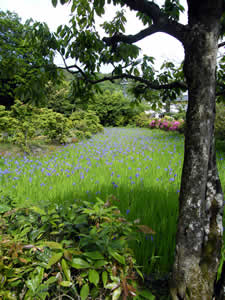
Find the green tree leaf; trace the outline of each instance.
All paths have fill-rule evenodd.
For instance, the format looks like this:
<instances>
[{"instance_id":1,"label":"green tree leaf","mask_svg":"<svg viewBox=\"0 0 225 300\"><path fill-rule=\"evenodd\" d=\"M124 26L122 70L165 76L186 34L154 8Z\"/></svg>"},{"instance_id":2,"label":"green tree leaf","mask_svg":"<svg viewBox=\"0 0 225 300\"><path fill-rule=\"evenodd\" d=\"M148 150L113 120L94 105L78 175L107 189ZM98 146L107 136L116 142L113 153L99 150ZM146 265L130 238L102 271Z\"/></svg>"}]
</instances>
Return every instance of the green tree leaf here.
<instances>
[{"instance_id":1,"label":"green tree leaf","mask_svg":"<svg viewBox=\"0 0 225 300\"><path fill-rule=\"evenodd\" d=\"M98 251L95 251L91 252L85 252L84 255L94 260L100 260L98 259L103 260L104 258L104 256Z\"/></svg>"},{"instance_id":2,"label":"green tree leaf","mask_svg":"<svg viewBox=\"0 0 225 300\"><path fill-rule=\"evenodd\" d=\"M105 271L103 271L102 276L103 286L105 287L108 280L108 273Z\"/></svg>"},{"instance_id":3,"label":"green tree leaf","mask_svg":"<svg viewBox=\"0 0 225 300\"><path fill-rule=\"evenodd\" d=\"M60 260L63 255L63 253L61 252L59 253L54 253L49 260L47 266L47 268L49 268L53 265Z\"/></svg>"},{"instance_id":4,"label":"green tree leaf","mask_svg":"<svg viewBox=\"0 0 225 300\"><path fill-rule=\"evenodd\" d=\"M97 271L93 269L92 268L89 272L89 281L95 285L96 286L98 285L99 281L99 275Z\"/></svg>"},{"instance_id":5,"label":"green tree leaf","mask_svg":"<svg viewBox=\"0 0 225 300\"><path fill-rule=\"evenodd\" d=\"M139 293L138 294L142 296L144 298L150 300L154 300L155 298L155 297L151 292L147 290L142 290L144 291L139 291Z\"/></svg>"},{"instance_id":6,"label":"green tree leaf","mask_svg":"<svg viewBox=\"0 0 225 300\"><path fill-rule=\"evenodd\" d=\"M67 264L65 260L63 259L62 258L61 265L62 263L62 268L67 280L70 281L71 277L71 274L70 269Z\"/></svg>"},{"instance_id":7,"label":"green tree leaf","mask_svg":"<svg viewBox=\"0 0 225 300\"><path fill-rule=\"evenodd\" d=\"M125 258L115 251L114 251L110 249L109 252L110 255L120 263L125 265L126 261L125 263Z\"/></svg>"},{"instance_id":8,"label":"green tree leaf","mask_svg":"<svg viewBox=\"0 0 225 300\"><path fill-rule=\"evenodd\" d=\"M46 241L40 244L43 246L46 246L50 248L51 249L63 249L62 244L52 241Z\"/></svg>"},{"instance_id":9,"label":"green tree leaf","mask_svg":"<svg viewBox=\"0 0 225 300\"><path fill-rule=\"evenodd\" d=\"M70 287L72 284L72 282L68 281L61 281L59 284L64 287Z\"/></svg>"},{"instance_id":10,"label":"green tree leaf","mask_svg":"<svg viewBox=\"0 0 225 300\"><path fill-rule=\"evenodd\" d=\"M72 267L77 269L90 268L91 266L89 263L84 260L80 258L74 258L71 263L71 265Z\"/></svg>"},{"instance_id":11,"label":"green tree leaf","mask_svg":"<svg viewBox=\"0 0 225 300\"><path fill-rule=\"evenodd\" d=\"M81 288L80 294L81 300L86 300L89 294L89 286L90 285L86 284Z\"/></svg>"},{"instance_id":12,"label":"green tree leaf","mask_svg":"<svg viewBox=\"0 0 225 300\"><path fill-rule=\"evenodd\" d=\"M100 261L96 261L94 264L94 268L100 268L108 264L108 261L102 260L98 260Z\"/></svg>"}]
</instances>

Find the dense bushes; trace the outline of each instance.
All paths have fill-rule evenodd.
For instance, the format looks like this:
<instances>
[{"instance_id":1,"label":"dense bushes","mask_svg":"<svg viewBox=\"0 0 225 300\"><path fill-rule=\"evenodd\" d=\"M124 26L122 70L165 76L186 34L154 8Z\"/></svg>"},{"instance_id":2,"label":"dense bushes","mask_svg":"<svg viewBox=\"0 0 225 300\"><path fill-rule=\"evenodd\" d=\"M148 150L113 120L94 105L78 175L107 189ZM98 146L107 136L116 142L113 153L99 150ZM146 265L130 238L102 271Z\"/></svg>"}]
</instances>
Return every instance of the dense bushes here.
<instances>
[{"instance_id":1,"label":"dense bushes","mask_svg":"<svg viewBox=\"0 0 225 300\"><path fill-rule=\"evenodd\" d=\"M92 134L96 134L97 132L101 132L104 130L102 124L101 126L100 121L98 117L95 113L95 112L90 110L86 111L82 110L78 110L74 112L73 112L70 117L69 119L71 120L73 125L74 131L73 133L75 134L77 138L84 138L82 137L88 138L92 136Z\"/></svg>"},{"instance_id":2,"label":"dense bushes","mask_svg":"<svg viewBox=\"0 0 225 300\"><path fill-rule=\"evenodd\" d=\"M102 125L108 127L125 126L129 124L130 120L145 110L145 106L141 104L139 106L131 107L131 101L123 96L122 92L115 92L111 93L110 91L106 90L103 94L99 93L94 96L94 98L87 101L81 101L76 105L82 109L95 111L96 114L99 118Z\"/></svg>"},{"instance_id":3,"label":"dense bushes","mask_svg":"<svg viewBox=\"0 0 225 300\"><path fill-rule=\"evenodd\" d=\"M28 143L34 138L39 135L45 136L47 142L66 143L69 137L73 135L79 139L84 138L89 138L93 134L103 130L103 127L100 125L99 120L95 113L90 111L86 112L80 111L73 113L70 118L65 117L64 115L53 111L53 110L45 108L38 108L28 104L24 104L18 100L16 100L10 111L6 111L4 106L0 106L0 132L2 132L2 141L18 144L24 148L24 150L29 151Z\"/></svg>"},{"instance_id":4,"label":"dense bushes","mask_svg":"<svg viewBox=\"0 0 225 300\"><path fill-rule=\"evenodd\" d=\"M133 126L131 125L143 128L148 128L149 126L149 124L150 120L148 115L144 112L141 113L135 116L131 119L130 118L129 123L128 125Z\"/></svg>"},{"instance_id":5,"label":"dense bushes","mask_svg":"<svg viewBox=\"0 0 225 300\"><path fill-rule=\"evenodd\" d=\"M4 198L4 202L0 203L0 295L2 300L31 299L59 299L66 297L76 299L112 299L117 300L121 296L125 299L132 297L136 299L155 299L148 291L142 291L138 288L137 279L143 277L137 266L132 252L128 245L129 238L137 238L135 231L144 227L151 231L147 226L139 225L126 221L115 206L111 204L112 198L105 203L99 199L93 204L78 201L71 205L59 206L55 205L43 207L18 208L13 205L10 198Z\"/></svg>"}]
</instances>

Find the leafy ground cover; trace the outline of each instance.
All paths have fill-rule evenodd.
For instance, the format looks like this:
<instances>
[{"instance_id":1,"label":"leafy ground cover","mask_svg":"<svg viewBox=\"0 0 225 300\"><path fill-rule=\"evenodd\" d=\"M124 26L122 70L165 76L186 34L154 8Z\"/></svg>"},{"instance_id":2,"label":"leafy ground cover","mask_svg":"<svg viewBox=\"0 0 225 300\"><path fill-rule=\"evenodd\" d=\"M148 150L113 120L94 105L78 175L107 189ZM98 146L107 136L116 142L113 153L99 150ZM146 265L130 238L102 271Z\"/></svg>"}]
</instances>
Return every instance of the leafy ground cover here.
<instances>
[{"instance_id":1,"label":"leafy ground cover","mask_svg":"<svg viewBox=\"0 0 225 300\"><path fill-rule=\"evenodd\" d=\"M92 138L72 145L66 145L55 152L51 152L38 156L28 156L19 154L7 155L2 155L0 161L0 179L2 196L0 209L5 209L4 204L8 196L13 200L17 208L36 206L42 209L55 205L66 208L85 200L94 206L97 196L105 200L110 195L121 212L130 222L139 219L140 224L146 225L138 235L136 239L129 242L129 246L133 249L138 265L144 266L141 270L145 275L153 272L168 273L171 269L174 255L176 224L178 212L178 201L181 171L183 160L183 136L173 132L166 132L158 130L132 128L107 128L103 134L98 134ZM225 189L225 153L220 150L217 154L219 171L224 191ZM153 229L157 233L153 235L149 228Z\"/></svg>"}]
</instances>

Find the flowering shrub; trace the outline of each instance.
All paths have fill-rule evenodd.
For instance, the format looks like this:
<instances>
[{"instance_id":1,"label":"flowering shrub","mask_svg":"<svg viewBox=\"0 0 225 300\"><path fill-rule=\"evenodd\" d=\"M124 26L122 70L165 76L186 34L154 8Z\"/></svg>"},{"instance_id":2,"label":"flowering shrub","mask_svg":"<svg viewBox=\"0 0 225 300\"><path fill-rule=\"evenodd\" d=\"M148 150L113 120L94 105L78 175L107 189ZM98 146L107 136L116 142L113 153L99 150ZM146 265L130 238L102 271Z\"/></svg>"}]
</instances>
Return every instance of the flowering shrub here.
<instances>
[{"instance_id":1,"label":"flowering shrub","mask_svg":"<svg viewBox=\"0 0 225 300\"><path fill-rule=\"evenodd\" d=\"M183 125L184 121L182 120L172 120L165 117L164 119L155 119L151 120L150 125L149 123L150 128L154 129L155 128L164 130L169 131L179 131L179 130Z\"/></svg>"}]
</instances>

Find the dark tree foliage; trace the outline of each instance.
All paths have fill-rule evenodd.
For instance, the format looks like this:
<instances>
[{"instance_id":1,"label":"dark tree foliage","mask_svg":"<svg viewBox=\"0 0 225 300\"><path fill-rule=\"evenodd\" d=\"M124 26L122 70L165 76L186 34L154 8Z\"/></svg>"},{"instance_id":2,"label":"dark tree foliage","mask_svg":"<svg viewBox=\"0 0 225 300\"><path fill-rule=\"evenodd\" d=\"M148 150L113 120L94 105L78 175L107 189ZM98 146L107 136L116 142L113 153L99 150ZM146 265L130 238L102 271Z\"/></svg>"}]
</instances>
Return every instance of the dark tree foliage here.
<instances>
[{"instance_id":1,"label":"dark tree foliage","mask_svg":"<svg viewBox=\"0 0 225 300\"><path fill-rule=\"evenodd\" d=\"M16 13L6 12L0 11L0 87L0 104L5 105L8 109L14 102L15 98L19 98L22 102L27 102L29 101L38 104L45 99L46 91L45 85L50 78L56 80L59 76L59 72L53 63L54 53L52 47L56 44L56 40L50 32L46 24L42 24L31 20L27 20L24 25Z\"/></svg>"}]
</instances>

